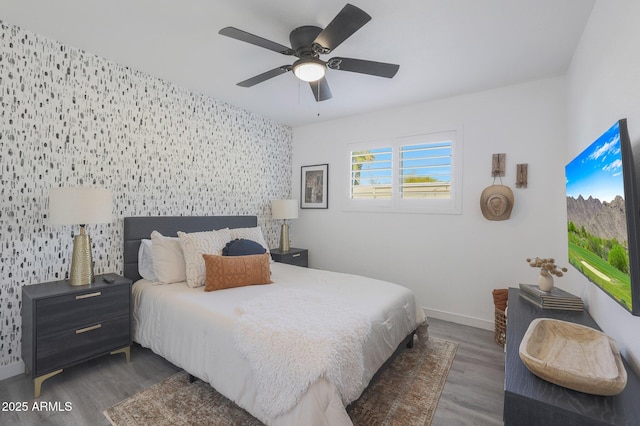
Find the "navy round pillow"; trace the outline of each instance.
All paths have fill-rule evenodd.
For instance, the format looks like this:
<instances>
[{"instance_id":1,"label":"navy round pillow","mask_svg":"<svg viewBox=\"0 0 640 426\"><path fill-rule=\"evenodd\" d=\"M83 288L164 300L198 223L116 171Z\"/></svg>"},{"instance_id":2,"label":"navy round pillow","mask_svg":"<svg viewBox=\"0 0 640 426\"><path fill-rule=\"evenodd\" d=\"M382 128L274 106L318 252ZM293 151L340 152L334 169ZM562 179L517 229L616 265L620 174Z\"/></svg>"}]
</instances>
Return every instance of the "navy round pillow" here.
<instances>
[{"instance_id":1,"label":"navy round pillow","mask_svg":"<svg viewBox=\"0 0 640 426\"><path fill-rule=\"evenodd\" d=\"M226 244L221 253L225 256L237 256L250 255L263 254L267 251L262 245L254 241L245 239L236 239Z\"/></svg>"}]
</instances>

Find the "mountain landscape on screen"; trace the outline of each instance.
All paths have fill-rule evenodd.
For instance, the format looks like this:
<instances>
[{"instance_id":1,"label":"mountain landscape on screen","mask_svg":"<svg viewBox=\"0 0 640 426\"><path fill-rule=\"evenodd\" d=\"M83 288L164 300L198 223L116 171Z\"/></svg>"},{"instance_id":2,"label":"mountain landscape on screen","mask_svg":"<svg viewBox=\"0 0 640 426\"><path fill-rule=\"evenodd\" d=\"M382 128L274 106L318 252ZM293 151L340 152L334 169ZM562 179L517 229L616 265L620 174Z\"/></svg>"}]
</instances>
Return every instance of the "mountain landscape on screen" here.
<instances>
[{"instance_id":1,"label":"mountain landscape on screen","mask_svg":"<svg viewBox=\"0 0 640 426\"><path fill-rule=\"evenodd\" d=\"M586 199L581 194L576 198L567 196L567 209L568 221L571 222L578 228L584 227L588 232L606 239L615 239L627 247L627 228L625 206L625 199L621 196L616 196L611 202L601 201L597 198L589 197Z\"/></svg>"},{"instance_id":2,"label":"mountain landscape on screen","mask_svg":"<svg viewBox=\"0 0 640 426\"><path fill-rule=\"evenodd\" d=\"M566 181L569 261L576 269L601 288L629 311L632 307L631 276L629 254L629 235L626 208L623 163L619 123L616 123L606 132L569 163L566 167Z\"/></svg>"}]
</instances>

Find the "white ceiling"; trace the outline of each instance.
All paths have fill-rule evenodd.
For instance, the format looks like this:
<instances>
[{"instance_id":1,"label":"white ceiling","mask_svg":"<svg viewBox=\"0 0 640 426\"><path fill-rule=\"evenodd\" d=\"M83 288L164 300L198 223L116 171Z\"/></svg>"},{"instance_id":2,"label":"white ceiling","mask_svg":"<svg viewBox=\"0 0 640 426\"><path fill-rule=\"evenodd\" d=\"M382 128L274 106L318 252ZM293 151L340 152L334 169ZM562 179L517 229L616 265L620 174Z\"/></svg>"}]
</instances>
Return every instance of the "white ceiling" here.
<instances>
[{"instance_id":1,"label":"white ceiling","mask_svg":"<svg viewBox=\"0 0 640 426\"><path fill-rule=\"evenodd\" d=\"M290 30L303 25L325 27L346 4L345 0L0 0L0 19L81 49L288 125L297 126L329 119L564 74L568 67L595 0L349 0L372 16L372 20L323 59L339 56L400 64L400 70L393 80L330 69L326 75L333 94L332 99L317 104L307 83L299 82L292 73L287 73L250 88L239 87L235 83L281 65L290 64L294 58L219 35L217 31L226 26L232 26L288 46Z\"/></svg>"}]
</instances>

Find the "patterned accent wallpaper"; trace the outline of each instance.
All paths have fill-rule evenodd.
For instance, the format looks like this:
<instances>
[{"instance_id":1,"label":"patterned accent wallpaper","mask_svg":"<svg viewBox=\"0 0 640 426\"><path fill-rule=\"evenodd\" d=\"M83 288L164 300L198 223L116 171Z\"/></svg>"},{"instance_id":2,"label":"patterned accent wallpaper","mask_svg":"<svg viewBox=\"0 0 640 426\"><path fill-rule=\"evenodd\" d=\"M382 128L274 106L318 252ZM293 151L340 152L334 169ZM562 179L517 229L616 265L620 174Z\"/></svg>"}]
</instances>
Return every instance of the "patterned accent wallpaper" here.
<instances>
[{"instance_id":1,"label":"patterned accent wallpaper","mask_svg":"<svg viewBox=\"0 0 640 426\"><path fill-rule=\"evenodd\" d=\"M0 246L0 367L20 361L21 333L21 286L66 278L68 274L73 235L80 229L74 226L53 226L46 223L49 187L84 186L110 188L114 195L113 223L86 226L92 239L95 273L122 272L123 216L255 214L269 244L277 245L280 224L270 218L270 200L291 196L292 132L290 128L80 50L0 22Z\"/></svg>"}]
</instances>

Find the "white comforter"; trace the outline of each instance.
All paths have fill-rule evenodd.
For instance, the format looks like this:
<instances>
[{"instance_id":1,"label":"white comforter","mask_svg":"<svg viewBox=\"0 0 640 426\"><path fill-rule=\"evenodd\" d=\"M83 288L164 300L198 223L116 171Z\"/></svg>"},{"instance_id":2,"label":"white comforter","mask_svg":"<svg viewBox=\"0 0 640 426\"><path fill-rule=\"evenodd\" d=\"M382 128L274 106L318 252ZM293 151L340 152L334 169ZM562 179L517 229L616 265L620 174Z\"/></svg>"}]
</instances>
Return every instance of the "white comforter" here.
<instances>
[{"instance_id":1,"label":"white comforter","mask_svg":"<svg viewBox=\"0 0 640 426\"><path fill-rule=\"evenodd\" d=\"M413 293L402 286L358 276L297 267L276 262L272 266L272 285L250 286L204 293L204 288L190 288L184 283L165 285L155 285L149 281L141 280L134 284L134 340L195 376L210 383L213 387L266 424L275 425L351 425L344 405L358 398L375 373L406 336L426 319ZM364 372L360 386L348 400L344 401L336 385L321 377L306 390L292 409L277 416L269 415L258 402L256 378L247 359L240 354L234 343L233 331L242 313L241 308L248 300L265 297L288 287L323 293L339 298L370 321L371 331L364 343Z\"/></svg>"}]
</instances>

